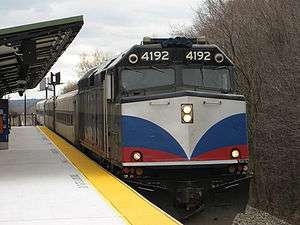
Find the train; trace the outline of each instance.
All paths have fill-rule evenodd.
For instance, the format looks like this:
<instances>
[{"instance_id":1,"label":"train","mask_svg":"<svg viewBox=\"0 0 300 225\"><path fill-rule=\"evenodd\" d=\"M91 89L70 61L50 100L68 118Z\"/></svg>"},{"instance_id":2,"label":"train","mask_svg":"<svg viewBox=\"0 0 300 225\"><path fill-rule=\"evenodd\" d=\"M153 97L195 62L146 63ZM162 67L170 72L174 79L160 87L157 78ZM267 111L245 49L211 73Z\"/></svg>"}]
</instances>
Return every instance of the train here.
<instances>
[{"instance_id":1,"label":"train","mask_svg":"<svg viewBox=\"0 0 300 225\"><path fill-rule=\"evenodd\" d=\"M168 190L174 194L174 204L188 210L202 205L204 197L213 190L224 189L241 184L248 178L248 166L249 154L247 136L247 122L245 97L236 93L234 83L234 64L226 54L217 46L202 39L181 37L171 38L153 38L145 37L141 43L133 46L128 50L98 66L91 69L78 81L78 90L70 92L54 98L38 102L36 106L38 123L48 127L82 150L90 154L119 177L129 183L148 190Z\"/></svg>"}]
</instances>

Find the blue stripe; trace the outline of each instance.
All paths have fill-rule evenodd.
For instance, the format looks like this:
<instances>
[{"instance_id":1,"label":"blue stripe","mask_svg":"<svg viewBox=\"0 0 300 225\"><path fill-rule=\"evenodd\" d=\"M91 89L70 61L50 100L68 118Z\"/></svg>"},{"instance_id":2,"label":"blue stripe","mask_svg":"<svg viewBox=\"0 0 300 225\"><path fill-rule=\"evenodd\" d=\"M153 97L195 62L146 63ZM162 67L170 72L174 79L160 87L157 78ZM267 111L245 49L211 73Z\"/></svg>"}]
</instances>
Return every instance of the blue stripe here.
<instances>
[{"instance_id":1,"label":"blue stripe","mask_svg":"<svg viewBox=\"0 0 300 225\"><path fill-rule=\"evenodd\" d=\"M122 116L122 147L136 147L145 148L164 151L166 152L175 154L185 158L187 157L184 151L178 142L165 130L159 126L147 120L141 118L130 116Z\"/></svg>"},{"instance_id":2,"label":"blue stripe","mask_svg":"<svg viewBox=\"0 0 300 225\"><path fill-rule=\"evenodd\" d=\"M164 129L152 122L141 118L130 116L122 116L122 147L138 147L164 151L170 153L172 153L187 158L186 154L180 144ZM218 148L237 145L247 144L247 136L246 113L239 113L226 118L213 125L202 137L197 144L193 152L192 157L196 157L201 154Z\"/></svg>"},{"instance_id":3,"label":"blue stripe","mask_svg":"<svg viewBox=\"0 0 300 225\"><path fill-rule=\"evenodd\" d=\"M219 148L229 146L247 144L247 134L246 113L239 113L241 114L236 114L226 118L217 123L210 128L203 136L199 141L196 146L191 157L195 157L205 152Z\"/></svg>"}]
</instances>

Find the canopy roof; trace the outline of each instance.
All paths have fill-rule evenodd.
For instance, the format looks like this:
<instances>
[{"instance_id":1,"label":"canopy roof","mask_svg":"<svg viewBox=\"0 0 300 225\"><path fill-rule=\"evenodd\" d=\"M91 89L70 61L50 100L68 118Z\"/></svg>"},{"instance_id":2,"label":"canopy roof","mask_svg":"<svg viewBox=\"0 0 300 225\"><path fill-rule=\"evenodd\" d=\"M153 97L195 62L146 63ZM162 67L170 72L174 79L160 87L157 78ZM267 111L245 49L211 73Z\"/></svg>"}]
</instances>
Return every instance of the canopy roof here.
<instances>
[{"instance_id":1,"label":"canopy roof","mask_svg":"<svg viewBox=\"0 0 300 225\"><path fill-rule=\"evenodd\" d=\"M2 29L0 29L0 98L4 95L9 93L18 92L21 94L27 89L35 88L39 82L40 82L60 56L66 49L80 30L83 24L83 16L76 16L67 18L43 22L20 26Z\"/></svg>"}]
</instances>

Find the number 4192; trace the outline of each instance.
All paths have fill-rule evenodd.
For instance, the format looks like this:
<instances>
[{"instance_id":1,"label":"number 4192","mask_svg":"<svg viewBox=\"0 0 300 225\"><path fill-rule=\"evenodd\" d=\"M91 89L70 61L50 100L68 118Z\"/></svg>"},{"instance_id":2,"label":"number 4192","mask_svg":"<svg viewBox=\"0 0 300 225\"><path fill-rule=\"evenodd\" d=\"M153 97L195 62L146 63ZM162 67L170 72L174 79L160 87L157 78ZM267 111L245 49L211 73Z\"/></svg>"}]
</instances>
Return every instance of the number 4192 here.
<instances>
[{"instance_id":1,"label":"number 4192","mask_svg":"<svg viewBox=\"0 0 300 225\"><path fill-rule=\"evenodd\" d=\"M208 51L189 51L186 55L186 59L192 61L201 61L199 60L210 61L211 59L211 53Z\"/></svg>"},{"instance_id":2,"label":"number 4192","mask_svg":"<svg viewBox=\"0 0 300 225\"><path fill-rule=\"evenodd\" d=\"M144 52L142 56L141 57L142 60L147 61L151 61L155 60L156 61L160 60L164 61L169 60L169 52L167 51L152 51L148 52Z\"/></svg>"}]
</instances>

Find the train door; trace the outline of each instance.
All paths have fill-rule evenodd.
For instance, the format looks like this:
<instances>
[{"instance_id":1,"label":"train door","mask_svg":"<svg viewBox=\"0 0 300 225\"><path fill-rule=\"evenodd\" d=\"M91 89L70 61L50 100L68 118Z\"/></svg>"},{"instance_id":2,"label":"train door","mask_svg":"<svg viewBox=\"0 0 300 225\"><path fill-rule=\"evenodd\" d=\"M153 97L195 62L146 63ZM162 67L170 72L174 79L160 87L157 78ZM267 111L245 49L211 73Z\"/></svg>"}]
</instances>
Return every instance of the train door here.
<instances>
[{"instance_id":1,"label":"train door","mask_svg":"<svg viewBox=\"0 0 300 225\"><path fill-rule=\"evenodd\" d=\"M104 146L104 128L103 105L103 93L104 91L103 84L102 82L97 86L96 93L96 97L95 95L96 100L95 104L96 108L96 142L97 146L103 154L105 151ZM102 155L104 156L106 154Z\"/></svg>"},{"instance_id":2,"label":"train door","mask_svg":"<svg viewBox=\"0 0 300 225\"><path fill-rule=\"evenodd\" d=\"M86 113L85 115L83 108L84 110L85 104L84 106L85 100L85 93L81 91L79 91L77 98L77 107L78 113L77 117L78 121L78 129L77 127L79 143L84 140L85 136L85 125L86 117L85 119Z\"/></svg>"},{"instance_id":3,"label":"train door","mask_svg":"<svg viewBox=\"0 0 300 225\"><path fill-rule=\"evenodd\" d=\"M91 125L92 127L92 137L93 143L96 147L97 145L97 97L96 99L97 91L95 87L92 91L92 100L93 104L91 104L92 108L91 109L92 121L91 119L92 123Z\"/></svg>"},{"instance_id":4,"label":"train door","mask_svg":"<svg viewBox=\"0 0 300 225\"><path fill-rule=\"evenodd\" d=\"M106 71L104 83L103 102L103 111L104 127L103 131L104 148L106 156L106 158L110 158L110 148L111 148L109 140L109 125L110 127L109 120L109 102L111 102L112 98L112 76L113 78L112 72L108 72Z\"/></svg>"},{"instance_id":5,"label":"train door","mask_svg":"<svg viewBox=\"0 0 300 225\"><path fill-rule=\"evenodd\" d=\"M78 108L79 104L78 105L79 97L79 93L74 97L73 106L74 104L73 119L74 131L75 141L75 145L78 146L79 146L79 117L80 119L79 114L79 106Z\"/></svg>"}]
</instances>

